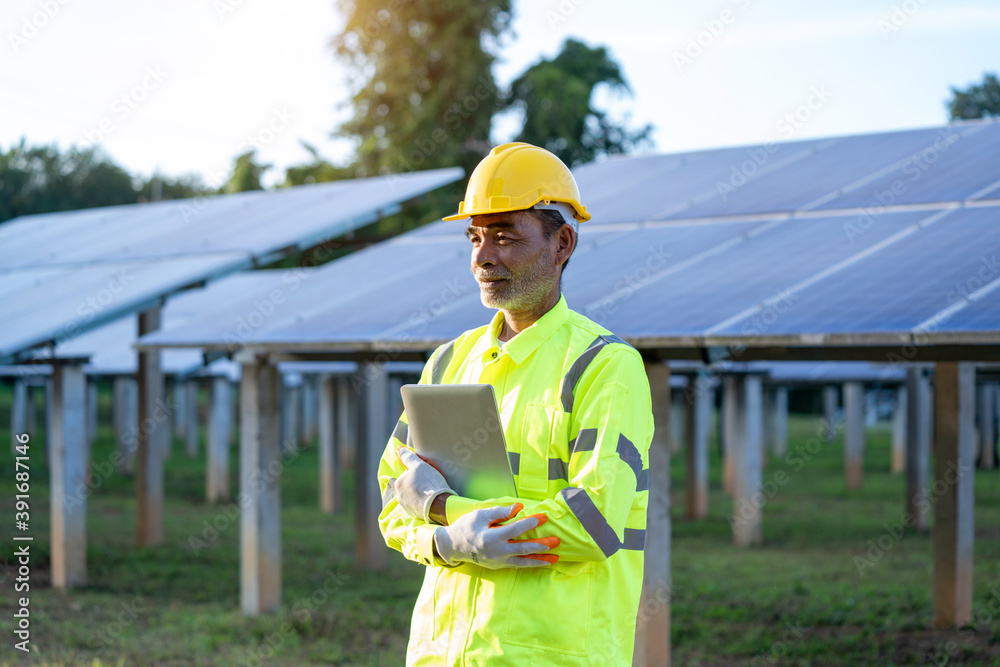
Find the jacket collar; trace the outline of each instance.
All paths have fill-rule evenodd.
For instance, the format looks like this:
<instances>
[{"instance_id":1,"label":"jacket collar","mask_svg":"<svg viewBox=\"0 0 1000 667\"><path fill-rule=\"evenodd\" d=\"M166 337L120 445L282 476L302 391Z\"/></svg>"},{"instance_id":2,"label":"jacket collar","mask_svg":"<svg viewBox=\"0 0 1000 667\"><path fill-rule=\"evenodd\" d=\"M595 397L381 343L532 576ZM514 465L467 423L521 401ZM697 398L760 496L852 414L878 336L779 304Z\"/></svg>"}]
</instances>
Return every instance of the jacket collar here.
<instances>
[{"instance_id":1,"label":"jacket collar","mask_svg":"<svg viewBox=\"0 0 1000 667\"><path fill-rule=\"evenodd\" d=\"M504 343L503 350L515 364L520 365L567 320L570 312L564 295L560 293L560 297L556 305L543 315L529 327L516 335L508 341ZM489 335L484 337L487 347L497 347L497 337L502 328L504 316L502 311L497 311L492 320L488 329Z\"/></svg>"}]
</instances>

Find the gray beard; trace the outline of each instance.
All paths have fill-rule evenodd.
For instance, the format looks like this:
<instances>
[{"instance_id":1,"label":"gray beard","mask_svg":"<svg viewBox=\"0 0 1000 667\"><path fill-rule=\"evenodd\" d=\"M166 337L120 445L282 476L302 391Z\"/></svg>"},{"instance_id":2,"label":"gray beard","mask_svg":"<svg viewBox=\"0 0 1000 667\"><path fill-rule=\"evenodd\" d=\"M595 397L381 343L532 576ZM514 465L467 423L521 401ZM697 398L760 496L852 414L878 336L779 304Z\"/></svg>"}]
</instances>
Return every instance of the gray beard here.
<instances>
[{"instance_id":1,"label":"gray beard","mask_svg":"<svg viewBox=\"0 0 1000 667\"><path fill-rule=\"evenodd\" d=\"M559 277L559 267L551 264L552 258L550 253L542 252L535 263L525 269L521 273L511 272L511 277L503 282L503 289L493 292L488 292L481 287L481 301L485 307L512 312L529 312L538 308L548 296Z\"/></svg>"}]
</instances>

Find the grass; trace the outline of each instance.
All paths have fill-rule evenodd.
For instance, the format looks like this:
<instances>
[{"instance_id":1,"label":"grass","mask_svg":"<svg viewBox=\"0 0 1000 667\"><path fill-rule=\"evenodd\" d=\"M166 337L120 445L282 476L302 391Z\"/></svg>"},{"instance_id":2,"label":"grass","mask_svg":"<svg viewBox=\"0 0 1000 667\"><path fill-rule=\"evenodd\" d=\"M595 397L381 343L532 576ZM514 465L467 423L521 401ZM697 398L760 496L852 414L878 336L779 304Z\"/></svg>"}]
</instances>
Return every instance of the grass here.
<instances>
[{"instance_id":1,"label":"grass","mask_svg":"<svg viewBox=\"0 0 1000 667\"><path fill-rule=\"evenodd\" d=\"M88 585L64 595L49 588L49 512L43 431L31 440L32 491L31 655L12 650L15 609L13 543L8 537L0 547L0 631L5 641L0 660L3 665L371 665L402 665L410 613L421 581L422 567L392 553L387 573L370 573L354 567L352 507L333 517L318 510L317 456L314 444L287 462L282 474L283 611L248 619L239 612L239 526L231 507L204 504L204 462L187 457L178 438L166 466L165 543L155 548L134 547L134 490L132 477L116 473L102 480L88 500ZM910 532L895 540L891 525L902 520L903 479L889 473L890 430L882 425L869 429L863 488L849 493L844 489L841 442L827 443L797 470L796 458L770 459L763 480L787 479L764 505L764 547L734 549L727 518L733 504L721 489L718 450L712 447L710 517L699 522L683 519L683 459L673 458L672 640L675 665L1000 665L1000 621L989 607L1000 610L1000 472L977 473L973 625L961 629L931 630L933 558L929 535ZM100 387L100 426L92 457L94 465L111 457L110 386ZM12 522L14 468L7 445L0 452L1 517ZM817 433L818 419L794 414L789 425L793 452ZM7 433L11 387L0 386L0 431ZM857 563L880 538L887 548L860 573ZM236 490L236 449L232 453L231 488ZM206 542L193 549L192 537Z\"/></svg>"}]
</instances>

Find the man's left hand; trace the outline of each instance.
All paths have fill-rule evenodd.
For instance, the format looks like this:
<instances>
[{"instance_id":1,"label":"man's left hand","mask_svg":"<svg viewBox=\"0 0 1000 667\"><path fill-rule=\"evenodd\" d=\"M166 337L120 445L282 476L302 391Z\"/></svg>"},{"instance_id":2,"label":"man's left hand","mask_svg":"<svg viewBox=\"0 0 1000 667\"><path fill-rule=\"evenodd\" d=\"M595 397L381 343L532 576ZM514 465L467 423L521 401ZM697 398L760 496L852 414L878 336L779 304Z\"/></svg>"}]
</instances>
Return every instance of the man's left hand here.
<instances>
[{"instance_id":1,"label":"man's left hand","mask_svg":"<svg viewBox=\"0 0 1000 667\"><path fill-rule=\"evenodd\" d=\"M407 514L414 518L418 518L428 523L432 523L430 516L431 506L434 500L439 494L446 493L455 494L441 473L433 466L407 447L399 447L396 451L400 460L407 469L393 482L397 501Z\"/></svg>"}]
</instances>

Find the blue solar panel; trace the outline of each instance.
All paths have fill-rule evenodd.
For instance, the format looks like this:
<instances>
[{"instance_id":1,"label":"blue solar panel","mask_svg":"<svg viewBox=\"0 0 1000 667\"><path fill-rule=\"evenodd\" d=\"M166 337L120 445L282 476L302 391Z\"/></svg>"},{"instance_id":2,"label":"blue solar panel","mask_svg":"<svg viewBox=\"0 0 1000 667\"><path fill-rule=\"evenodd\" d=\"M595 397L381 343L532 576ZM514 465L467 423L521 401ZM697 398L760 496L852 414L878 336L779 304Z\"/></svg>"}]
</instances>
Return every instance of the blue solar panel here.
<instances>
[{"instance_id":1,"label":"blue solar panel","mask_svg":"<svg viewBox=\"0 0 1000 667\"><path fill-rule=\"evenodd\" d=\"M137 322L135 317L125 317L76 337L56 346L56 355L69 357L86 356L90 357L90 362L84 366L84 372L93 375L113 375L136 374L138 364L136 352L131 346L137 339ZM160 360L161 369L167 374L182 373L202 365L202 352L196 349L169 349L163 351ZM162 320L169 318L171 300L162 313Z\"/></svg>"},{"instance_id":2,"label":"blue solar panel","mask_svg":"<svg viewBox=\"0 0 1000 667\"><path fill-rule=\"evenodd\" d=\"M187 254L239 250L261 257L288 246L307 247L332 236L338 236L374 219L378 212L460 177L460 168L302 186L269 192L252 192L195 199L111 207L19 218L2 225L7 238L0 246L0 267L36 267L47 264L85 263Z\"/></svg>"},{"instance_id":3,"label":"blue solar panel","mask_svg":"<svg viewBox=\"0 0 1000 667\"><path fill-rule=\"evenodd\" d=\"M948 293L979 268L976 262L1000 249L1000 207L971 207L952 212L923 229L915 226L941 213L934 210L897 210L879 215L814 211L801 215L767 215L769 211L788 211L837 193L825 206L849 208L886 179L904 168L902 161L934 143L938 129L787 143L774 153L759 177L722 202L716 184L749 155L745 147L666 156L608 160L575 169L584 202L595 218L581 227L580 244L563 279L569 307L597 320L619 335L634 339L685 336L696 346L704 335L745 336L908 331L950 304ZM347 350L362 347L428 347L488 322L495 312L481 305L478 287L469 273L469 245L462 233L466 223L441 221L324 266L244 342L309 349L342 343ZM928 170L900 203L924 203L979 193L1000 179L993 155L1000 146L1000 124L963 124L953 129L962 138L939 157L940 169ZM251 306L253 293L236 296L184 330L160 332L143 341L215 344ZM944 324L970 322L981 329L996 330L997 292L957 313ZM762 303L777 299L767 318L759 317ZM729 220L696 220L708 216L740 216Z\"/></svg>"},{"instance_id":4,"label":"blue solar panel","mask_svg":"<svg viewBox=\"0 0 1000 667\"><path fill-rule=\"evenodd\" d=\"M842 138L804 147L798 143L776 144L772 154L762 147L748 149L734 161L720 166L714 174L713 191L706 201L671 217L700 217L795 211L835 191L932 145L939 130L929 129ZM744 183L740 176L751 175Z\"/></svg>"},{"instance_id":5,"label":"blue solar panel","mask_svg":"<svg viewBox=\"0 0 1000 667\"><path fill-rule=\"evenodd\" d=\"M1000 331L1000 288L994 287L991 291L971 302L946 319L942 319L928 331L985 331L996 332ZM1000 253L989 252L982 255L980 264L974 275L968 277L964 282L960 282L951 296L964 298L973 293L981 285L985 286L1000 279Z\"/></svg>"},{"instance_id":6,"label":"blue solar panel","mask_svg":"<svg viewBox=\"0 0 1000 667\"><path fill-rule=\"evenodd\" d=\"M937 130L933 143L918 153L907 158L896 169L849 191L817 208L831 209L962 201L972 197L992 185L1000 185L1000 175L996 167L1000 149L1000 124L982 123ZM999 188L992 196L1000 194Z\"/></svg>"},{"instance_id":7,"label":"blue solar panel","mask_svg":"<svg viewBox=\"0 0 1000 667\"><path fill-rule=\"evenodd\" d=\"M963 287L976 277L1000 250L1000 235L996 232L1000 217L1000 208L959 209L929 227L920 230L863 259L852 266L803 290L797 303L768 326L767 334L882 332L908 332L962 298ZM745 322L735 324L718 333L734 335L741 334ZM943 328L950 329L961 320L956 317L941 324ZM1000 329L1000 314L994 314L992 329Z\"/></svg>"},{"instance_id":8,"label":"blue solar panel","mask_svg":"<svg viewBox=\"0 0 1000 667\"><path fill-rule=\"evenodd\" d=\"M855 221L852 217L787 220L770 228L661 281L640 289L618 304L617 311L607 317L608 327L620 335L640 336L701 334L747 308L768 299L778 297L794 286L837 263L847 259L926 217L926 213L909 212L885 215L863 235L851 238L846 230ZM798 309L799 300L792 296L782 298L783 308L793 312ZM642 265L642 255L636 253L633 267ZM590 305L580 311L587 315L596 306Z\"/></svg>"},{"instance_id":9,"label":"blue solar panel","mask_svg":"<svg viewBox=\"0 0 1000 667\"><path fill-rule=\"evenodd\" d=\"M157 296L175 291L190 283L193 276L208 277L227 273L248 266L247 257L239 254L209 254L165 261L123 262L58 269L27 269L4 275L0 283L0 310L5 322L0 331L0 358L46 341L72 337L92 326L155 304Z\"/></svg>"},{"instance_id":10,"label":"blue solar panel","mask_svg":"<svg viewBox=\"0 0 1000 667\"><path fill-rule=\"evenodd\" d=\"M747 147L700 151L670 156L657 160L650 158L636 158L637 166L628 165L632 160L612 160L579 169L581 176L581 196L594 215L594 222L605 223L638 222L663 219L667 217L687 217L700 203L717 196L717 183L722 179L728 179L731 167L747 159ZM786 153L807 152L819 142L811 140L786 144ZM594 193L586 188L593 183L602 183Z\"/></svg>"},{"instance_id":11,"label":"blue solar panel","mask_svg":"<svg viewBox=\"0 0 1000 667\"><path fill-rule=\"evenodd\" d=\"M169 323L160 331L143 338L144 342L168 342L172 344L235 345L269 339L271 330L286 328L295 331L320 331L314 323L326 313L335 313L346 322L365 319L367 313L388 305L398 314L401 304L406 304L411 285L421 281L437 266L444 266L457 275L468 277L467 239L457 236L453 241L408 244L389 242L360 251L299 276L292 269L279 279L268 279L226 299L219 298L215 285L209 285L198 298L205 302L204 314L196 323L182 322L175 326ZM377 321L373 320L365 335L371 337L379 331ZM324 327L321 332L330 333L331 327ZM224 287L229 279L219 282Z\"/></svg>"},{"instance_id":12,"label":"blue solar panel","mask_svg":"<svg viewBox=\"0 0 1000 667\"><path fill-rule=\"evenodd\" d=\"M581 308L605 298L609 302L586 311L587 315L599 322L616 309L618 303L629 299L637 287L658 279L681 263L728 242L732 242L761 223L740 222L659 226L631 231L593 240L585 233L581 233L580 245L564 275L564 287L567 299ZM590 250L594 256L583 255Z\"/></svg>"}]
</instances>

